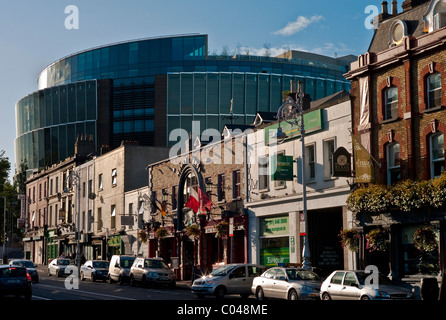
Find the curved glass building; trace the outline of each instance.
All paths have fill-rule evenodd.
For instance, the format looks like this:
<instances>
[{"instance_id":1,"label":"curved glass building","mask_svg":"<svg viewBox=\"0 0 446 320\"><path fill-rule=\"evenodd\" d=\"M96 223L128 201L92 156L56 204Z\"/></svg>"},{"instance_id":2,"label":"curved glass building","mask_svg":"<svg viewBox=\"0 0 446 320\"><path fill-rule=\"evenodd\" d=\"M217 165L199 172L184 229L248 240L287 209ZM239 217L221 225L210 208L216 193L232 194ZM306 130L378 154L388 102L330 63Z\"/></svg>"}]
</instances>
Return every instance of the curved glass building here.
<instances>
[{"instance_id":1,"label":"curved glass building","mask_svg":"<svg viewBox=\"0 0 446 320\"><path fill-rule=\"evenodd\" d=\"M343 76L348 70L350 62L357 58L353 56L333 58L302 52L290 51L278 57L244 56L208 56L207 35L194 34L143 39L97 47L62 58L45 68L38 77L38 90L18 101L16 105L16 130L15 151L16 167L26 159L29 169L41 169L74 155L74 143L80 135L93 137L97 152L102 146L117 147L124 140L138 141L140 145L168 146L176 142L168 141L170 131L177 128L191 130L193 120L200 121L200 129L213 128L221 130L228 121L238 124L251 124L258 111L276 111L282 100L282 92L290 89L290 80L302 81L306 93L316 100L342 90L350 90L350 84Z\"/></svg>"}]
</instances>

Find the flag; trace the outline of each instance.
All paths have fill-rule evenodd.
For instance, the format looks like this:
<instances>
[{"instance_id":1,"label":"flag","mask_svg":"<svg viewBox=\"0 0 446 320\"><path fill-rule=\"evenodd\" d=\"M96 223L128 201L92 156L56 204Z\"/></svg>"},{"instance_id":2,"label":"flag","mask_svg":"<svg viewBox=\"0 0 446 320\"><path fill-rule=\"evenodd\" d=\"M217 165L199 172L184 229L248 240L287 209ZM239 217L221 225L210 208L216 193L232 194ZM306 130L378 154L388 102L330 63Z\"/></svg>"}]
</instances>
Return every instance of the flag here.
<instances>
[{"instance_id":1,"label":"flag","mask_svg":"<svg viewBox=\"0 0 446 320\"><path fill-rule=\"evenodd\" d=\"M200 207L199 197L197 192L196 191L193 187L190 187L190 194L185 206L191 209L196 213L197 213Z\"/></svg>"},{"instance_id":2,"label":"flag","mask_svg":"<svg viewBox=\"0 0 446 320\"><path fill-rule=\"evenodd\" d=\"M199 187L197 187L198 191L199 198L200 202L200 209L204 214L206 211L210 211L212 206L212 203L208 196L206 192L205 192Z\"/></svg>"},{"instance_id":3,"label":"flag","mask_svg":"<svg viewBox=\"0 0 446 320\"><path fill-rule=\"evenodd\" d=\"M164 217L167 213L166 205L165 204L160 202L153 194L151 198L152 208L153 208L152 212L157 212L157 211L161 212L161 213ZM160 205L159 207L157 203L161 204Z\"/></svg>"}]
</instances>

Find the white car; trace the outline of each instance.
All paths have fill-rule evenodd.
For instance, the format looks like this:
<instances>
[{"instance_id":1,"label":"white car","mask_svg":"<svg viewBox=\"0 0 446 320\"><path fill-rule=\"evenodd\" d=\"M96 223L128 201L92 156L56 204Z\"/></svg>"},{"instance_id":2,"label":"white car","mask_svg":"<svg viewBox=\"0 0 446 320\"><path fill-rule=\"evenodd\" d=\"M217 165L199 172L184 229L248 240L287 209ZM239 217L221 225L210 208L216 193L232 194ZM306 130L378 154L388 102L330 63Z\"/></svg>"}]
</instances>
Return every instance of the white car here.
<instances>
[{"instance_id":1,"label":"white car","mask_svg":"<svg viewBox=\"0 0 446 320\"><path fill-rule=\"evenodd\" d=\"M64 276L65 274L65 269L70 265L71 259L57 258L52 260L48 266L48 274L49 276L54 275L57 277Z\"/></svg>"},{"instance_id":2,"label":"white car","mask_svg":"<svg viewBox=\"0 0 446 320\"><path fill-rule=\"evenodd\" d=\"M219 267L210 274L202 277L194 281L192 287L192 293L196 294L199 297L203 297L207 295L214 295L218 298L223 298L225 294L239 294L243 297L248 297L251 293L251 287L253 279L264 271L265 267L261 265L251 264L230 264Z\"/></svg>"},{"instance_id":3,"label":"white car","mask_svg":"<svg viewBox=\"0 0 446 320\"><path fill-rule=\"evenodd\" d=\"M321 284L321 280L318 275L311 271L294 267L274 267L269 269L260 276L254 279L252 285L252 293L256 295L257 300L262 300L266 298L271 298L291 300L314 300L319 299L319 292Z\"/></svg>"},{"instance_id":4,"label":"white car","mask_svg":"<svg viewBox=\"0 0 446 320\"><path fill-rule=\"evenodd\" d=\"M384 277L380 274L377 275L377 283L373 284L373 281L367 281L365 280L373 274L363 272L365 271L342 270L339 270L332 272L322 284L320 294L322 300L399 300L414 299L414 292L413 288L407 288L400 286L391 284L390 280Z\"/></svg>"}]
</instances>

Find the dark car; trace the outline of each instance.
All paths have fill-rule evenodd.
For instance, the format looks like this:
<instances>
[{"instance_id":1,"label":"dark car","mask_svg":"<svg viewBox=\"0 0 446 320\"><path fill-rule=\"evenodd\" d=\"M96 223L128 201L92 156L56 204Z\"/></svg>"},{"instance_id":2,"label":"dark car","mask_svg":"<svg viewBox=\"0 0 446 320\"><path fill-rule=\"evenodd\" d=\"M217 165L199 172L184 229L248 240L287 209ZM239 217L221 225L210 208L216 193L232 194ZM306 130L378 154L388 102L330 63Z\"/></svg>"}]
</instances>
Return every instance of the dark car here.
<instances>
[{"instance_id":1,"label":"dark car","mask_svg":"<svg viewBox=\"0 0 446 320\"><path fill-rule=\"evenodd\" d=\"M4 296L9 295L20 296L24 296L26 300L31 300L32 294L32 280L25 267L18 266L0 265L0 295Z\"/></svg>"},{"instance_id":2,"label":"dark car","mask_svg":"<svg viewBox=\"0 0 446 320\"><path fill-rule=\"evenodd\" d=\"M31 277L33 282L37 283L39 282L39 278L38 273L36 267L32 261L25 259L13 259L15 260L11 260L9 264L11 266L21 266L26 268L28 273Z\"/></svg>"},{"instance_id":3,"label":"dark car","mask_svg":"<svg viewBox=\"0 0 446 320\"><path fill-rule=\"evenodd\" d=\"M100 260L88 260L82 265L80 270L81 280L85 280L87 278L94 282L94 281L99 280L105 281L108 279L109 263L108 261Z\"/></svg>"}]
</instances>

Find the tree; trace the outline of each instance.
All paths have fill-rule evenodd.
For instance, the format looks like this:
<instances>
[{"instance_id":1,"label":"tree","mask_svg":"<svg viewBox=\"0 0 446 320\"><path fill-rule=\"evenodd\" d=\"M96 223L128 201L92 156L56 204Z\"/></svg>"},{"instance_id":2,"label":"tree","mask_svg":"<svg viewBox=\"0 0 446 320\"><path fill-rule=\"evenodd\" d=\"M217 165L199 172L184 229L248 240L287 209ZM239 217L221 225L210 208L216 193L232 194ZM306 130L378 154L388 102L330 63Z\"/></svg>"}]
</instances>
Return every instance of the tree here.
<instances>
[{"instance_id":1,"label":"tree","mask_svg":"<svg viewBox=\"0 0 446 320\"><path fill-rule=\"evenodd\" d=\"M9 174L11 166L9 160L9 158L5 157L5 151L1 150L3 151L0 151L0 193L3 192L4 187L9 176Z\"/></svg>"},{"instance_id":2,"label":"tree","mask_svg":"<svg viewBox=\"0 0 446 320\"><path fill-rule=\"evenodd\" d=\"M269 42L265 42L263 45L264 51L264 56L266 57L270 57L271 55L271 44Z\"/></svg>"}]
</instances>

